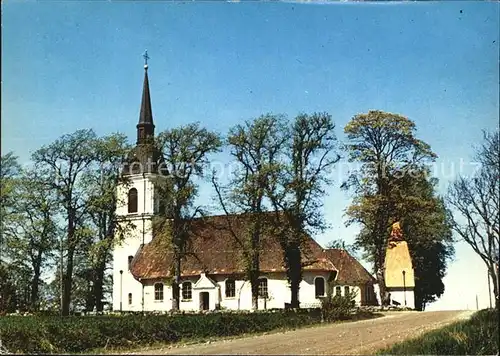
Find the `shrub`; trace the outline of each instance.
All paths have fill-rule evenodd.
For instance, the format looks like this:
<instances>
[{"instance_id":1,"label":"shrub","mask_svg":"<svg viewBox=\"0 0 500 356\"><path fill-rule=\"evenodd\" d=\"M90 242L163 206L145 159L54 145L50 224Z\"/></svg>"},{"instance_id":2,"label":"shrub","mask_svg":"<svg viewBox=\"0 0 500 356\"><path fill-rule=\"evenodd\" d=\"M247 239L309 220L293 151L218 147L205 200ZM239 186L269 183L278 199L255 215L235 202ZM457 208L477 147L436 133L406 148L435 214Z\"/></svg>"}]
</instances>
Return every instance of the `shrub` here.
<instances>
[{"instance_id":1,"label":"shrub","mask_svg":"<svg viewBox=\"0 0 500 356\"><path fill-rule=\"evenodd\" d=\"M329 322L339 320L345 320L349 318L355 309L355 300L356 292L349 292L346 296L341 296L337 295L333 296L330 294L325 297L321 300L321 316L323 321Z\"/></svg>"}]
</instances>

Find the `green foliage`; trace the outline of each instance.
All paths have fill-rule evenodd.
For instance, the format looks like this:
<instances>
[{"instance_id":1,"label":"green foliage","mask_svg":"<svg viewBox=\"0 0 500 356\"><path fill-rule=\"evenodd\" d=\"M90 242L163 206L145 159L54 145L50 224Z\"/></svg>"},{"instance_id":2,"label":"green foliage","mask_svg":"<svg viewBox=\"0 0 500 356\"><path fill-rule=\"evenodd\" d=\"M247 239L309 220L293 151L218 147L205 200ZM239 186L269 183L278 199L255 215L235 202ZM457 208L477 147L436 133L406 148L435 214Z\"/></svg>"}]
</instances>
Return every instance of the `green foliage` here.
<instances>
[{"instance_id":1,"label":"green foliage","mask_svg":"<svg viewBox=\"0 0 500 356\"><path fill-rule=\"evenodd\" d=\"M2 317L0 321L0 337L4 345L10 352L23 353L68 353L87 352L93 350L105 348L128 348L141 345L148 345L156 343L170 343L187 340L237 335L245 333L256 333L279 329L292 329L318 323L322 320L318 312L284 312L272 313L217 313L204 315L196 314L175 315L171 316L163 315L94 316L61 318L48 316L44 317L39 316L29 317L16 316Z\"/></svg>"},{"instance_id":2,"label":"green foliage","mask_svg":"<svg viewBox=\"0 0 500 356\"><path fill-rule=\"evenodd\" d=\"M247 227L244 234L238 235L230 228L231 233L235 241L243 251L246 276L251 285L253 310L258 308L258 283L259 271L260 239L262 235L271 225L265 213L268 210L266 206L266 191L276 173L280 169L279 160L285 141L285 129L284 116L267 114L233 127L229 130L227 141L232 156L237 164L237 168L233 175L229 184L225 187L219 187L214 171L212 182L217 192L219 201L226 215L234 213L248 213Z\"/></svg>"},{"instance_id":3,"label":"green foliage","mask_svg":"<svg viewBox=\"0 0 500 356\"><path fill-rule=\"evenodd\" d=\"M397 221L401 221L404 229L405 220L408 214L423 208L429 211L436 205L429 196L423 196L417 183L424 187L430 183L425 179L415 179L414 172L427 172L424 165L437 157L426 143L415 137L416 127L413 121L400 115L378 111L370 111L366 114L356 115L346 126L344 130L348 138L346 149L349 155L349 160L362 163L361 169L355 171L343 185L344 188L352 189L355 194L352 205L347 209L348 224L356 223L361 225L361 230L356 240L356 245L364 249L369 260L373 262L384 304L388 302L388 295L385 289L384 273L385 269L385 251L391 225Z\"/></svg>"},{"instance_id":4,"label":"green foliage","mask_svg":"<svg viewBox=\"0 0 500 356\"><path fill-rule=\"evenodd\" d=\"M443 199L436 194L437 179L429 178L429 170L421 169L404 175L395 181L391 193L393 204L393 215L399 218L402 224L404 238L408 243L415 274L415 301L416 309L423 310L427 304L433 301L444 293L444 285L442 281L445 275L447 263L454 255L454 251L451 224L451 215L445 206Z\"/></svg>"},{"instance_id":5,"label":"green foliage","mask_svg":"<svg viewBox=\"0 0 500 356\"><path fill-rule=\"evenodd\" d=\"M344 320L349 319L355 310L355 302L356 292L351 291L346 295L333 295L329 293L327 296L321 299L321 309L322 319L327 322L338 320Z\"/></svg>"},{"instance_id":6,"label":"green foliage","mask_svg":"<svg viewBox=\"0 0 500 356\"><path fill-rule=\"evenodd\" d=\"M1 156L0 167L1 167L0 172L0 259L5 259L3 255L6 247L5 244L5 234L11 231L10 224L13 216L15 201L15 182L20 170L20 166L16 157L11 151L6 154Z\"/></svg>"},{"instance_id":7,"label":"green foliage","mask_svg":"<svg viewBox=\"0 0 500 356\"><path fill-rule=\"evenodd\" d=\"M283 134L284 141L282 159L276 170L272 174L267 194L275 213L276 223L275 233L278 237L283 253L284 261L291 290L291 307L299 307L299 287L302 276L302 256L307 255L308 251L304 247L305 236L323 231L327 226L324 221L322 210L326 186L332 182L330 171L340 158L336 151L337 146L337 139L334 131L335 125L330 115L326 113L314 113L310 115L304 114L299 114Z\"/></svg>"},{"instance_id":8,"label":"green foliage","mask_svg":"<svg viewBox=\"0 0 500 356\"><path fill-rule=\"evenodd\" d=\"M191 221L203 213L202 208L193 206L199 190L195 179L205 176L209 161L208 156L219 151L221 144L221 140L218 134L201 127L198 122L165 131L159 134L155 141L162 153L164 163L167 167L161 167L162 176L157 180L155 186L161 215L154 220L154 229L165 237L165 230L168 229L170 242L174 253L174 266L172 266L174 272L173 291L173 309L179 309L179 282L181 270L181 260L188 251L189 245L188 236L191 229Z\"/></svg>"},{"instance_id":9,"label":"green foliage","mask_svg":"<svg viewBox=\"0 0 500 356\"><path fill-rule=\"evenodd\" d=\"M498 354L499 349L498 310L482 310L474 314L470 320L461 321L437 330L426 333L417 338L397 344L384 350L380 350L377 354L404 355L491 355Z\"/></svg>"},{"instance_id":10,"label":"green foliage","mask_svg":"<svg viewBox=\"0 0 500 356\"><path fill-rule=\"evenodd\" d=\"M9 271L11 266L7 264L0 260L0 315L1 315L7 312L14 312L16 309L18 304L15 281L12 274Z\"/></svg>"}]
</instances>

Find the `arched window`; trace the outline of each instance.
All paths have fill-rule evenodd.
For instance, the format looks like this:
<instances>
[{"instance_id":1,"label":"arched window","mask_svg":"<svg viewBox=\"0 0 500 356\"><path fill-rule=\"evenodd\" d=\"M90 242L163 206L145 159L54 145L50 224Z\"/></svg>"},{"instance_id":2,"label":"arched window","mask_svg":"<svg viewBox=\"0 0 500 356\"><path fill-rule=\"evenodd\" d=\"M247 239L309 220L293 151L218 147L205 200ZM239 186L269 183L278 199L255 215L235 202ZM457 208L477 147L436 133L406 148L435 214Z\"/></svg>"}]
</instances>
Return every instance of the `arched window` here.
<instances>
[{"instance_id":1,"label":"arched window","mask_svg":"<svg viewBox=\"0 0 500 356\"><path fill-rule=\"evenodd\" d=\"M336 291L335 295L337 296L341 296L341 287L339 286L336 287Z\"/></svg>"},{"instance_id":2,"label":"arched window","mask_svg":"<svg viewBox=\"0 0 500 356\"><path fill-rule=\"evenodd\" d=\"M267 278L259 278L258 283L259 281L258 288L258 296L263 298L267 298L268 296L268 282Z\"/></svg>"},{"instance_id":3,"label":"arched window","mask_svg":"<svg viewBox=\"0 0 500 356\"><path fill-rule=\"evenodd\" d=\"M185 300L191 300L192 298L192 283L188 281L182 283L182 299Z\"/></svg>"},{"instance_id":4,"label":"arched window","mask_svg":"<svg viewBox=\"0 0 500 356\"><path fill-rule=\"evenodd\" d=\"M154 293L155 299L155 301L163 301L164 297L164 287L162 283L156 283L155 285L154 283L154 287L155 295Z\"/></svg>"},{"instance_id":5,"label":"arched window","mask_svg":"<svg viewBox=\"0 0 500 356\"><path fill-rule=\"evenodd\" d=\"M316 277L315 280L315 297L321 297L325 295L325 279L322 277Z\"/></svg>"},{"instance_id":6,"label":"arched window","mask_svg":"<svg viewBox=\"0 0 500 356\"><path fill-rule=\"evenodd\" d=\"M349 286L345 286L344 289L344 295L347 296L349 295Z\"/></svg>"},{"instance_id":7,"label":"arched window","mask_svg":"<svg viewBox=\"0 0 500 356\"><path fill-rule=\"evenodd\" d=\"M225 294L226 298L231 298L235 297L235 280L231 279L227 279L225 282Z\"/></svg>"},{"instance_id":8,"label":"arched window","mask_svg":"<svg viewBox=\"0 0 500 356\"><path fill-rule=\"evenodd\" d=\"M130 271L131 264L134 257L135 256L129 255L128 258L128 268Z\"/></svg>"},{"instance_id":9,"label":"arched window","mask_svg":"<svg viewBox=\"0 0 500 356\"><path fill-rule=\"evenodd\" d=\"M129 293L128 296L128 304L131 305L132 303L132 293Z\"/></svg>"},{"instance_id":10,"label":"arched window","mask_svg":"<svg viewBox=\"0 0 500 356\"><path fill-rule=\"evenodd\" d=\"M129 190L128 195L128 213L136 213L138 210L138 193L136 188L133 188Z\"/></svg>"}]
</instances>

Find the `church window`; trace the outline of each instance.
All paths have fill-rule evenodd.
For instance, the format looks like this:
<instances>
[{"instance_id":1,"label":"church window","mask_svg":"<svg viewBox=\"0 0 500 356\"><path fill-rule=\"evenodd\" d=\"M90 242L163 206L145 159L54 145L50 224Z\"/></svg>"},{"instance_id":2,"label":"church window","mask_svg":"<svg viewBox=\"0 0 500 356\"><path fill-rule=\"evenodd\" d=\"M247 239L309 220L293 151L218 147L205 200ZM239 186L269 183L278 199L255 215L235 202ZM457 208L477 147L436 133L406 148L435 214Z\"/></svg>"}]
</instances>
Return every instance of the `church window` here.
<instances>
[{"instance_id":1,"label":"church window","mask_svg":"<svg viewBox=\"0 0 500 356\"><path fill-rule=\"evenodd\" d=\"M261 278L257 281L259 282L258 287L258 296L263 298L267 298L268 296L268 282L267 278Z\"/></svg>"},{"instance_id":2,"label":"church window","mask_svg":"<svg viewBox=\"0 0 500 356\"><path fill-rule=\"evenodd\" d=\"M129 190L128 195L128 213L136 213L138 210L138 193L136 188L133 188Z\"/></svg>"},{"instance_id":3,"label":"church window","mask_svg":"<svg viewBox=\"0 0 500 356\"><path fill-rule=\"evenodd\" d=\"M182 283L182 299L185 300L191 300L192 298L192 283L188 281Z\"/></svg>"},{"instance_id":4,"label":"church window","mask_svg":"<svg viewBox=\"0 0 500 356\"><path fill-rule=\"evenodd\" d=\"M226 298L231 298L235 297L235 280L231 279L227 279L225 283L225 294Z\"/></svg>"},{"instance_id":5,"label":"church window","mask_svg":"<svg viewBox=\"0 0 500 356\"><path fill-rule=\"evenodd\" d=\"M155 295L154 293L155 299L155 301L163 301L164 297L164 287L162 283L157 283L155 284L154 285L154 289Z\"/></svg>"},{"instance_id":6,"label":"church window","mask_svg":"<svg viewBox=\"0 0 500 356\"><path fill-rule=\"evenodd\" d=\"M335 295L337 296L341 296L341 287L339 286L336 287L336 291Z\"/></svg>"},{"instance_id":7,"label":"church window","mask_svg":"<svg viewBox=\"0 0 500 356\"><path fill-rule=\"evenodd\" d=\"M325 295L325 279L322 277L316 277L315 280L315 296L317 297L321 297Z\"/></svg>"},{"instance_id":8,"label":"church window","mask_svg":"<svg viewBox=\"0 0 500 356\"><path fill-rule=\"evenodd\" d=\"M344 289L344 295L347 296L349 295L349 286L345 286Z\"/></svg>"},{"instance_id":9,"label":"church window","mask_svg":"<svg viewBox=\"0 0 500 356\"><path fill-rule=\"evenodd\" d=\"M128 296L128 304L131 305L132 303L132 293L129 293Z\"/></svg>"},{"instance_id":10,"label":"church window","mask_svg":"<svg viewBox=\"0 0 500 356\"><path fill-rule=\"evenodd\" d=\"M128 267L129 271L132 263L132 259L133 261L134 256L130 255L128 257Z\"/></svg>"}]
</instances>

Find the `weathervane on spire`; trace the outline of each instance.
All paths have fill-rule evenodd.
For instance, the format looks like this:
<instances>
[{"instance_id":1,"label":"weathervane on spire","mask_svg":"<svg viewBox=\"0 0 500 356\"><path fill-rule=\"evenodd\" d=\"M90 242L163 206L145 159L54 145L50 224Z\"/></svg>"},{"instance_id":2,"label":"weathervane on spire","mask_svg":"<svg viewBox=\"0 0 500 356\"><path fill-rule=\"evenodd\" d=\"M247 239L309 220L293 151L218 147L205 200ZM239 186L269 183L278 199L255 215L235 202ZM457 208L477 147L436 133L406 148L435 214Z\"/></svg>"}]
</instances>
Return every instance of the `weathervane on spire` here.
<instances>
[{"instance_id":1,"label":"weathervane on spire","mask_svg":"<svg viewBox=\"0 0 500 356\"><path fill-rule=\"evenodd\" d=\"M143 55L143 59L144 57L145 63L144 68L147 69L148 67L148 60L150 57L149 58L148 54L146 49Z\"/></svg>"}]
</instances>

